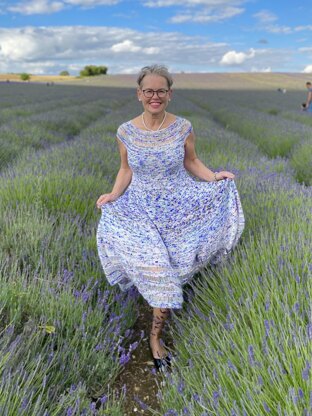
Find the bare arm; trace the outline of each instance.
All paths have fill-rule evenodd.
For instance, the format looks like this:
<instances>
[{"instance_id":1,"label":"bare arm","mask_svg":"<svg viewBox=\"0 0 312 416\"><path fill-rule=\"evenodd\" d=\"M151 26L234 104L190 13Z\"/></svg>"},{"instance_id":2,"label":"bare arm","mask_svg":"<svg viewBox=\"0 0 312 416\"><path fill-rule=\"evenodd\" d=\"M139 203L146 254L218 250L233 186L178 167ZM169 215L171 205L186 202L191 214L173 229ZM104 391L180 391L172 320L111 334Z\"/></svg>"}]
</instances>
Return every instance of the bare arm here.
<instances>
[{"instance_id":1,"label":"bare arm","mask_svg":"<svg viewBox=\"0 0 312 416\"><path fill-rule=\"evenodd\" d=\"M120 157L121 161L120 168L116 177L115 183L111 192L113 194L117 195L118 198L126 189L129 185L131 181L132 177L132 171L128 163L127 152L125 145L118 139L117 138L118 148L119 146Z\"/></svg>"},{"instance_id":2,"label":"bare arm","mask_svg":"<svg viewBox=\"0 0 312 416\"><path fill-rule=\"evenodd\" d=\"M185 142L185 147L184 166L190 173L199 178L203 180L210 181L215 181L215 177L214 172L207 168L199 159L196 154L195 147L195 136L192 131ZM224 171L216 173L217 181L225 178L229 178L233 179L235 175L230 172Z\"/></svg>"},{"instance_id":3,"label":"bare arm","mask_svg":"<svg viewBox=\"0 0 312 416\"><path fill-rule=\"evenodd\" d=\"M99 208L104 204L115 200L126 190L130 183L132 178L132 171L128 163L127 150L124 144L117 138L117 141L120 154L120 168L117 174L115 182L112 190L110 193L101 195L98 199L96 203L97 207Z\"/></svg>"}]
</instances>

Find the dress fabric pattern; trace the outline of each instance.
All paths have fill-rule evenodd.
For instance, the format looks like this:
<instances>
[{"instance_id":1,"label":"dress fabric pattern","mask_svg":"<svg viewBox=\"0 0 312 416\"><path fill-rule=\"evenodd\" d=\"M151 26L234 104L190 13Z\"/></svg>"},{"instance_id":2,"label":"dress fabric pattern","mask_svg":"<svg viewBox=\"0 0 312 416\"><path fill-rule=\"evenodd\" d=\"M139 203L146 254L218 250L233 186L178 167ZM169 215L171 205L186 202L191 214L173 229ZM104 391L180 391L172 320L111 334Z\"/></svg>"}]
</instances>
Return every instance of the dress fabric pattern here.
<instances>
[{"instance_id":1,"label":"dress fabric pattern","mask_svg":"<svg viewBox=\"0 0 312 416\"><path fill-rule=\"evenodd\" d=\"M234 180L228 178L217 182L203 181L193 177L184 167L184 142L192 130L191 122L181 117L177 117L169 127L156 131L146 131L135 127L131 121L122 124L117 131L117 136L127 148L128 162L132 172L132 180L125 192L116 200L102 205L101 210L102 214L98 225L96 238L99 257L108 282L112 285L118 284L123 292L134 284L151 307L174 308L182 308L183 299L182 286L188 282L195 273L208 263L216 264L224 260L237 243L244 229L245 220L238 192Z\"/></svg>"}]
</instances>

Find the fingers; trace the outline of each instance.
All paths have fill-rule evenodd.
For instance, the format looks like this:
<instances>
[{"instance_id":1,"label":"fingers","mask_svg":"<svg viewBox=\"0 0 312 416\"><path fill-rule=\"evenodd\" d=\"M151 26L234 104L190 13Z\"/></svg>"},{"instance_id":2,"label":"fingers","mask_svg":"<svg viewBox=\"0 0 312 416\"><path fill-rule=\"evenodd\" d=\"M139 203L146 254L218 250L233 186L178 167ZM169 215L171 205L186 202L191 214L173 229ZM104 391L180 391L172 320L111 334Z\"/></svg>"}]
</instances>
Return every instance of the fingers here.
<instances>
[{"instance_id":1,"label":"fingers","mask_svg":"<svg viewBox=\"0 0 312 416\"><path fill-rule=\"evenodd\" d=\"M108 199L109 199L107 194L103 194L105 195L101 195L99 199L97 200L96 204L97 208L98 208L102 207L100 206L106 203L107 201L108 203Z\"/></svg>"}]
</instances>

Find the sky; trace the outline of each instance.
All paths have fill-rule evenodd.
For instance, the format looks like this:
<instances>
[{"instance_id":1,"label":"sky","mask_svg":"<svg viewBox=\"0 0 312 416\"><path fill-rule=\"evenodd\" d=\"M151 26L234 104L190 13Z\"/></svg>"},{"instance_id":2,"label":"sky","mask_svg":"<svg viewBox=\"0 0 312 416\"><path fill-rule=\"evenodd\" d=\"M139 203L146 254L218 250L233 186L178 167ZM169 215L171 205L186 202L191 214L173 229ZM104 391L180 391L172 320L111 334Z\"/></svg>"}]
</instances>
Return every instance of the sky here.
<instances>
[{"instance_id":1,"label":"sky","mask_svg":"<svg viewBox=\"0 0 312 416\"><path fill-rule=\"evenodd\" d=\"M25 72L33 74L56 74L65 69L72 75L78 75L85 65L106 65L109 74L126 73L137 73L141 67L155 63L164 64L174 73L213 72L294 72L312 74L312 1L294 0L199 0L0 0L0 73Z\"/></svg>"}]
</instances>

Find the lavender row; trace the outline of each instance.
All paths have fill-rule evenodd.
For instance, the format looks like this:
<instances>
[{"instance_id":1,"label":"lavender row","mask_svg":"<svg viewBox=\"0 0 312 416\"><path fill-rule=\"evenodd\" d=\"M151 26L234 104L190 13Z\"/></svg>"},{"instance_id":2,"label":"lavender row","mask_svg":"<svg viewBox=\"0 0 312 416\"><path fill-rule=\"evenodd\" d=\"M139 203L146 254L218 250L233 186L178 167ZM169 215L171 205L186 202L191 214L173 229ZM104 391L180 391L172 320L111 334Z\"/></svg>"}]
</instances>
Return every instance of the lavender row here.
<instances>
[{"instance_id":1,"label":"lavender row","mask_svg":"<svg viewBox=\"0 0 312 416\"><path fill-rule=\"evenodd\" d=\"M15 165L5 171L0 180L0 202L2 213L0 224L2 235L0 246L1 321L5 330L12 334L5 346L1 346L1 356L5 358L0 366L3 400L0 404L3 414L48 415L101 414L122 415L123 394L118 395L110 388L115 378L130 358L139 341L132 345L127 341L136 317L135 305L138 300L138 293L134 290L122 295L116 288L108 287L96 255L95 228L99 213L95 207L96 198L111 187L111 181L107 179L102 167L106 164L108 174L118 162L117 149L111 132L112 126L103 118L83 131L83 136L71 143L63 143L48 150L43 150L21 158Z\"/></svg>"}]
</instances>

